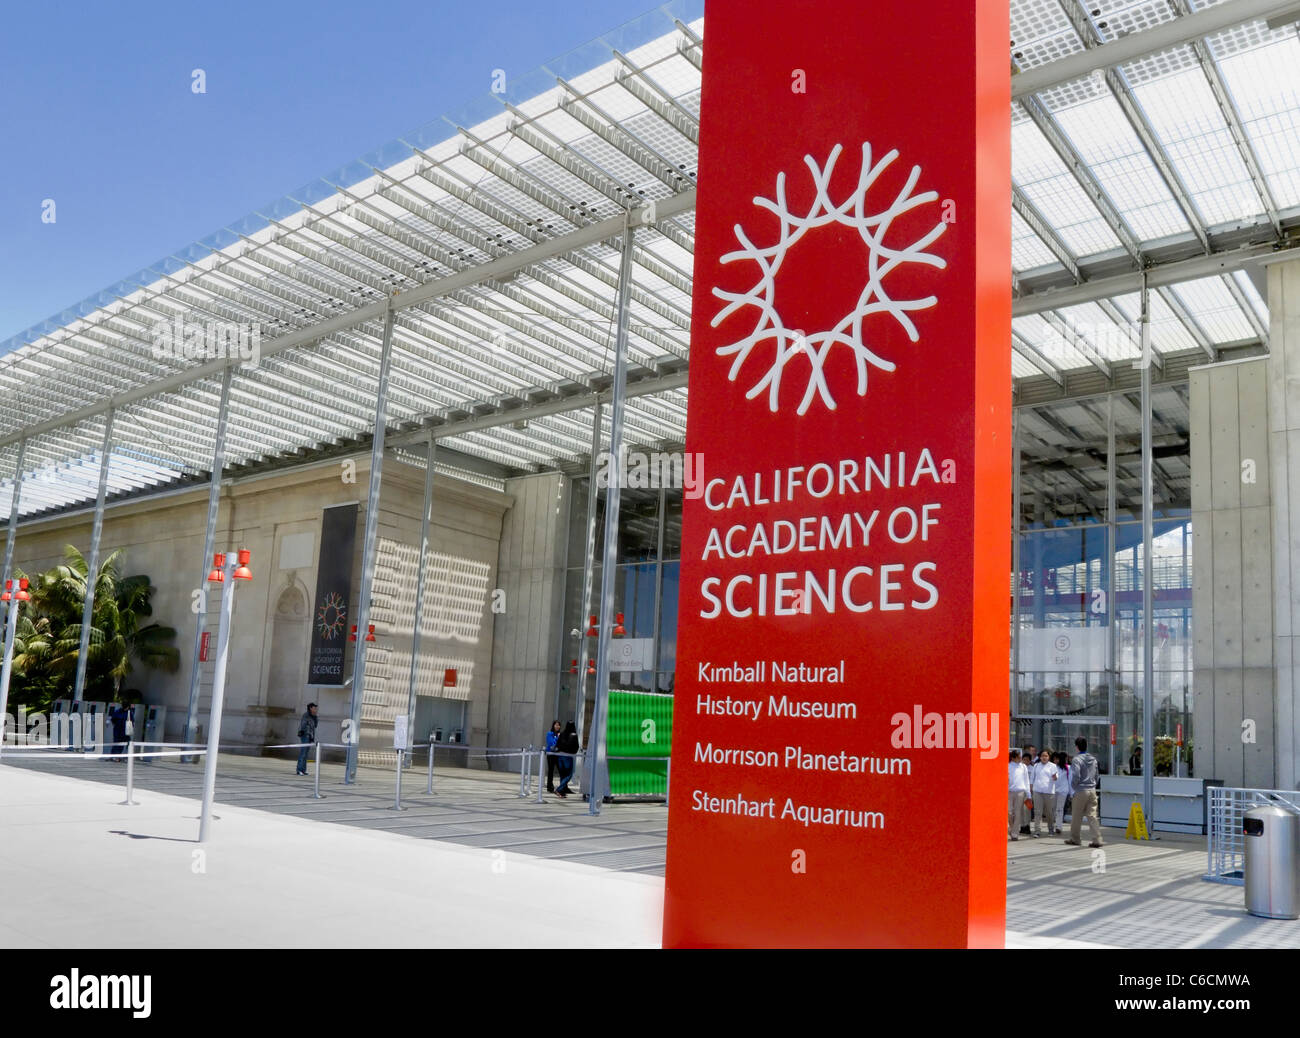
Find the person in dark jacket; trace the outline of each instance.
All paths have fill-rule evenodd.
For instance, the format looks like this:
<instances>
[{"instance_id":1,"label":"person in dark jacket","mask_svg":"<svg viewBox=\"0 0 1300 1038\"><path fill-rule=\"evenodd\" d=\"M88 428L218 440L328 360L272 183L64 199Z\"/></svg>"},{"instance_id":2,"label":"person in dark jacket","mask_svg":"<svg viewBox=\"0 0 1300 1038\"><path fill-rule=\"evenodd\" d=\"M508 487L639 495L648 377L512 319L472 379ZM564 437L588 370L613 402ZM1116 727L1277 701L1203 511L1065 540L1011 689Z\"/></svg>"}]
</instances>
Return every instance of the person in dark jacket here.
<instances>
[{"instance_id":1,"label":"person in dark jacket","mask_svg":"<svg viewBox=\"0 0 1300 1038\"><path fill-rule=\"evenodd\" d=\"M119 761L122 759L122 754L126 752L127 730L131 715L131 708L119 701L115 701L109 711L109 720L111 724L113 737L113 745L111 751L112 759Z\"/></svg>"},{"instance_id":2,"label":"person in dark jacket","mask_svg":"<svg viewBox=\"0 0 1300 1038\"><path fill-rule=\"evenodd\" d=\"M568 787L574 773L576 761L574 755L579 751L579 742L574 721L568 722L558 740L557 748L559 752L558 768L561 779L560 786L555 790L557 797L566 798L569 794Z\"/></svg>"},{"instance_id":3,"label":"person in dark jacket","mask_svg":"<svg viewBox=\"0 0 1300 1038\"><path fill-rule=\"evenodd\" d=\"M297 733L300 741L303 745L299 755L296 774L301 775L307 775L307 760L310 747L315 743L318 719L317 714L317 704L309 703L303 716Z\"/></svg>"},{"instance_id":4,"label":"person in dark jacket","mask_svg":"<svg viewBox=\"0 0 1300 1038\"><path fill-rule=\"evenodd\" d=\"M559 738L562 732L561 722L557 718L546 734L545 746L547 753L547 791L555 793L554 778L559 762L556 753Z\"/></svg>"}]
</instances>

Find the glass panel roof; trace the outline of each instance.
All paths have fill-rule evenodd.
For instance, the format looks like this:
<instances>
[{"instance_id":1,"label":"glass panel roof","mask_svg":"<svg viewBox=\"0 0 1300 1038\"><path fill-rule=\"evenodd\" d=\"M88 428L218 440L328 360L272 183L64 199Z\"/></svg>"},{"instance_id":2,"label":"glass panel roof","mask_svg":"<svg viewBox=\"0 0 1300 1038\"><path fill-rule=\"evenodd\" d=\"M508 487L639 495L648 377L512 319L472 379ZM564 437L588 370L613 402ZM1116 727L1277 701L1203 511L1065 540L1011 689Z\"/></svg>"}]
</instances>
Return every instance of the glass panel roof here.
<instances>
[{"instance_id":1,"label":"glass panel roof","mask_svg":"<svg viewBox=\"0 0 1300 1038\"><path fill-rule=\"evenodd\" d=\"M1218 62L1240 112L1244 128L1256 151L1265 177L1279 207L1288 208L1300 204L1300 43L1293 31L1290 37L1224 58Z\"/></svg>"},{"instance_id":2,"label":"glass panel roof","mask_svg":"<svg viewBox=\"0 0 1300 1038\"><path fill-rule=\"evenodd\" d=\"M1229 223L1245 219L1252 222L1263 213L1263 205L1202 69L1196 65L1161 79L1147 81L1133 91L1146 117L1163 145L1167 155L1183 180L1204 220L1210 225Z\"/></svg>"},{"instance_id":3,"label":"glass panel roof","mask_svg":"<svg viewBox=\"0 0 1300 1038\"><path fill-rule=\"evenodd\" d=\"M116 401L108 493L123 494L208 476L222 383L218 344L258 343L257 359L233 368L226 452L228 466L274 465L315 452L356 453L372 431L386 298L395 303L387 424L394 441L431 426L448 449L438 464L454 466L458 451L509 472L579 464L590 448L590 414L579 407L609 385L622 213L653 199L658 214L636 234L628 346L634 388L626 420L629 438L644 445L684 438L700 82L703 0L675 0L527 75L511 77L507 94L481 97L282 197L0 344L0 517L9 509L18 440L26 434L22 516L83 505L96 494L105 404ZM1275 30L1251 21L1196 44L1188 39L1126 63L1109 81L1133 100L1126 113L1102 73L1058 82L1012 108L1013 182L1038 217L1012 216L1012 262L1021 299L1139 269L1135 253L1160 264L1270 240L1276 229L1300 226L1300 45L1294 25ZM1118 371L1136 357L1137 288L1132 279L1113 296L1015 317L1012 377L1064 383L1063 373ZM1011 0L1011 58L1018 69L1051 69L1053 61L1170 23L1177 9L1165 0ZM1215 344L1261 343L1268 310L1250 278L1238 272L1167 285L1151 294L1152 340L1157 352L1213 354ZM1174 196L1185 189L1195 228ZM1092 195L1097 185L1118 215Z\"/></svg>"},{"instance_id":4,"label":"glass panel roof","mask_svg":"<svg viewBox=\"0 0 1300 1038\"><path fill-rule=\"evenodd\" d=\"M1087 256L1120 247L1120 242L1037 126L1030 122L1024 122L1012 128L1012 174L1014 182L1041 213L1048 215L1056 233L1075 256Z\"/></svg>"},{"instance_id":5,"label":"glass panel roof","mask_svg":"<svg viewBox=\"0 0 1300 1038\"><path fill-rule=\"evenodd\" d=\"M1115 100L1106 90L1093 100L1056 112L1056 117L1080 155L1089 165L1093 174L1117 205L1129 228L1144 241L1188 231L1188 224L1153 162Z\"/></svg>"}]
</instances>

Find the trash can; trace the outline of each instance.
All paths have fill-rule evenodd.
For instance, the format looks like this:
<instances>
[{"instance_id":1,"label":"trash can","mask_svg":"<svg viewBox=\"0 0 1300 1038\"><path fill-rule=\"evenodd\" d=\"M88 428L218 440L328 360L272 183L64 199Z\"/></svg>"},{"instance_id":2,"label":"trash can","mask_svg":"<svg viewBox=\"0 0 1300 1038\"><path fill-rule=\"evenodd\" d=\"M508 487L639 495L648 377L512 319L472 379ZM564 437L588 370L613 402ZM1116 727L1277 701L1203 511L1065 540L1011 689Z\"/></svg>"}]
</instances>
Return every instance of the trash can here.
<instances>
[{"instance_id":1,"label":"trash can","mask_svg":"<svg viewBox=\"0 0 1300 1038\"><path fill-rule=\"evenodd\" d=\"M1244 845L1244 885L1246 910L1251 914L1267 918L1300 919L1300 814L1269 803L1246 811L1243 821Z\"/></svg>"}]
</instances>

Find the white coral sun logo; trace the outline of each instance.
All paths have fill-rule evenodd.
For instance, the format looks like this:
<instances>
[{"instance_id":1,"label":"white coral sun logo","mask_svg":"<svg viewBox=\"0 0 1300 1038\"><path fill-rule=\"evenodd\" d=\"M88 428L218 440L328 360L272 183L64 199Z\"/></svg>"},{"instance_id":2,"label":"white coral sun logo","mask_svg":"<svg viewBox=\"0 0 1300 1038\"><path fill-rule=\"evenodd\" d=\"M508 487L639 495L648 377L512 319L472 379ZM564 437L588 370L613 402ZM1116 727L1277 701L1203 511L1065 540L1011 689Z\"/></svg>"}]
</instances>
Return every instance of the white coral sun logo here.
<instances>
[{"instance_id":1,"label":"white coral sun logo","mask_svg":"<svg viewBox=\"0 0 1300 1038\"><path fill-rule=\"evenodd\" d=\"M797 357L807 357L809 378L796 413L803 416L818 395L829 411L837 407L826 377L825 364L832 347L845 346L853 352L856 364L858 396L866 395L868 365L891 372L896 364L877 355L863 341L864 319L880 313L892 316L915 344L920 336L907 313L935 306L937 296L902 301L889 298L882 281L902 263L917 263L944 269L946 261L924 250L944 233L947 225L941 221L919 239L902 248L890 248L883 243L892 223L902 214L939 198L935 191L912 195L922 170L914 165L904 186L885 210L868 215L866 196L883 171L899 156L894 149L872 166L870 143L863 143L861 170L856 190L837 207L826 194L842 145L836 144L823 169L807 154L803 159L811 173L816 195L806 216L796 217L787 208L784 171L777 176L775 201L757 196L753 204L776 215L781 225L778 243L765 249L754 246L739 223L733 229L742 248L721 256L721 264L750 259L759 266L759 279L748 291L737 293L714 288L713 293L727 303L711 321L714 327L745 306L757 309L757 322L748 336L716 350L719 357L734 357L728 378L736 382L747 359L761 346L760 357L771 360L765 371L745 394L752 400L766 391L770 410L776 413L784 369ZM811 334L785 327L777 309L775 281L789 250L809 231L835 223L856 229L867 249L868 279L853 308L832 329Z\"/></svg>"}]
</instances>

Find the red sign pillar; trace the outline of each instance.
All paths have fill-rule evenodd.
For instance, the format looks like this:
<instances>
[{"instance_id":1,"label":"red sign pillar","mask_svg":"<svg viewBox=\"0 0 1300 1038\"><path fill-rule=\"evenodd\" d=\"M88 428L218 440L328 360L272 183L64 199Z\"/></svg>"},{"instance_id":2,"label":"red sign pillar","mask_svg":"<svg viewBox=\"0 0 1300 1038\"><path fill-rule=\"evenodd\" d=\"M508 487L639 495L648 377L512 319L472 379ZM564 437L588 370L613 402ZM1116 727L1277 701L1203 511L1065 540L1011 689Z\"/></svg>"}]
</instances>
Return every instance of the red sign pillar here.
<instances>
[{"instance_id":1,"label":"red sign pillar","mask_svg":"<svg viewBox=\"0 0 1300 1038\"><path fill-rule=\"evenodd\" d=\"M999 946L1004 938L1010 504L1010 103L1006 0L863 5L855 0L711 2L706 7L687 447L703 464L703 477L685 501L664 928L665 946Z\"/></svg>"}]
</instances>

